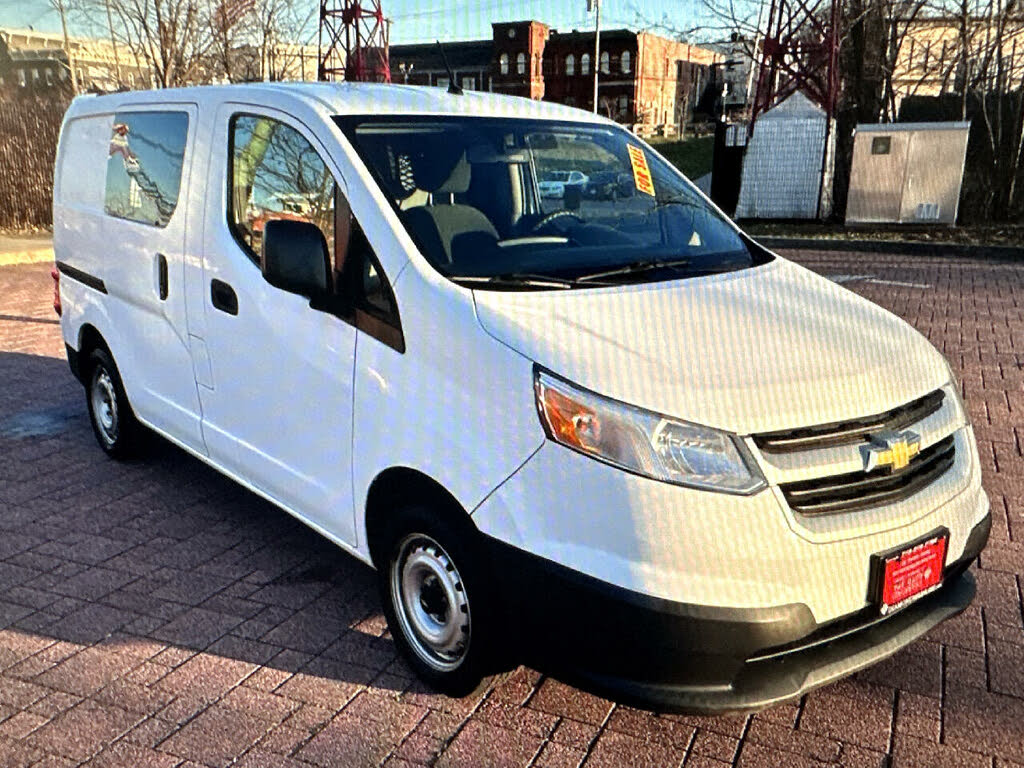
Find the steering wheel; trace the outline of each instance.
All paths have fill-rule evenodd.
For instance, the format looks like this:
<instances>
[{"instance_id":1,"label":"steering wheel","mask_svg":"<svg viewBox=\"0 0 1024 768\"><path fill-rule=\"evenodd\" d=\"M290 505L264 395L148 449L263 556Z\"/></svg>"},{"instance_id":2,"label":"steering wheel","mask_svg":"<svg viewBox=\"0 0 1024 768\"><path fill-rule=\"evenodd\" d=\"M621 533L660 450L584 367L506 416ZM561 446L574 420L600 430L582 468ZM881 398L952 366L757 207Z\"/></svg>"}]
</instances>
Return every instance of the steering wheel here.
<instances>
[{"instance_id":1,"label":"steering wheel","mask_svg":"<svg viewBox=\"0 0 1024 768\"><path fill-rule=\"evenodd\" d=\"M542 216L530 229L528 234L533 235L540 231L557 219L564 217L570 217L578 223L583 223L583 220L576 214L571 211L564 209L560 209Z\"/></svg>"}]
</instances>

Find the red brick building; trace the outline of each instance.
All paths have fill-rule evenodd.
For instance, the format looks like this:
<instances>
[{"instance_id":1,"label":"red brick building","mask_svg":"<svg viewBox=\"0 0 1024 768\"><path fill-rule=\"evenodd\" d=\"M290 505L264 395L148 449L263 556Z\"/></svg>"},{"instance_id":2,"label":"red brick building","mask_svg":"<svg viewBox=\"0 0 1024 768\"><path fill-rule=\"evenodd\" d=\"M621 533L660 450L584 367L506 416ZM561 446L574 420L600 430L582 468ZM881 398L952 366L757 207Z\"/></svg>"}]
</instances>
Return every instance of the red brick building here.
<instances>
[{"instance_id":1,"label":"red brick building","mask_svg":"<svg viewBox=\"0 0 1024 768\"><path fill-rule=\"evenodd\" d=\"M559 32L536 20L492 24L492 39L449 43L444 46L455 77L463 88L496 92L558 102L588 110L593 109L593 76L595 65L599 70L599 112L643 132L673 132L680 123L685 123L709 80L711 65L722 60L719 53L644 32L619 29L602 31L600 54L595 62L593 31ZM394 81L412 84L448 86L449 77L436 45L391 45L390 58Z\"/></svg>"}]
</instances>

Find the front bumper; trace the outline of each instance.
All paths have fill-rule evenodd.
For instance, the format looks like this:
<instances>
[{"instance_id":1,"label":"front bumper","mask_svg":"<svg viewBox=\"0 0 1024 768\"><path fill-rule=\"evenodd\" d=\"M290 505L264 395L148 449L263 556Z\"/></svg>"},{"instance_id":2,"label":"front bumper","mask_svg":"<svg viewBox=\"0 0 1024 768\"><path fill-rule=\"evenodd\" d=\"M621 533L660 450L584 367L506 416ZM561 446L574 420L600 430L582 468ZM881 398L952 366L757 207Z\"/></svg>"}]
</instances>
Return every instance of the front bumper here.
<instances>
[{"instance_id":1,"label":"front bumper","mask_svg":"<svg viewBox=\"0 0 1024 768\"><path fill-rule=\"evenodd\" d=\"M581 687L620 702L651 709L711 714L762 709L796 697L888 657L944 620L964 610L975 595L975 581L967 569L987 542L992 518L988 515L972 529L961 557L946 567L943 587L892 616L882 618L872 607L824 624L816 624L810 608L799 603L767 608L719 608L675 602L625 590L485 536L494 573L515 573L515 579L498 580L516 645L525 652L526 661Z\"/></svg>"}]
</instances>

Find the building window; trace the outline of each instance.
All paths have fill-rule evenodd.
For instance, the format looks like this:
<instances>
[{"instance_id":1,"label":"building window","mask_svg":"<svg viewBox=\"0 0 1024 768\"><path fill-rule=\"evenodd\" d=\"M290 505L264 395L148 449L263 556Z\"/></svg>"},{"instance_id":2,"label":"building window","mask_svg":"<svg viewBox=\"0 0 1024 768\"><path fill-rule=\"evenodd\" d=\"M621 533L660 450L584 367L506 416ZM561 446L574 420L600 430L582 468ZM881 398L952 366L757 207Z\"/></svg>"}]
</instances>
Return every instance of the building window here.
<instances>
[{"instance_id":1,"label":"building window","mask_svg":"<svg viewBox=\"0 0 1024 768\"><path fill-rule=\"evenodd\" d=\"M624 73L629 73L631 69L631 57L629 51L623 51L621 58L621 71Z\"/></svg>"},{"instance_id":2,"label":"building window","mask_svg":"<svg viewBox=\"0 0 1024 768\"><path fill-rule=\"evenodd\" d=\"M624 117L628 117L629 103L629 98L626 96L620 96L618 99L618 112L620 116Z\"/></svg>"},{"instance_id":3,"label":"building window","mask_svg":"<svg viewBox=\"0 0 1024 768\"><path fill-rule=\"evenodd\" d=\"M476 81L475 77L463 77L461 84L462 88L466 90L476 90Z\"/></svg>"},{"instance_id":4,"label":"building window","mask_svg":"<svg viewBox=\"0 0 1024 768\"><path fill-rule=\"evenodd\" d=\"M601 73L606 74L610 73L610 57L609 52L605 51L600 54L600 69Z\"/></svg>"},{"instance_id":5,"label":"building window","mask_svg":"<svg viewBox=\"0 0 1024 768\"><path fill-rule=\"evenodd\" d=\"M499 68L500 74L505 75L509 74L509 57L507 53L502 53L499 58Z\"/></svg>"},{"instance_id":6,"label":"building window","mask_svg":"<svg viewBox=\"0 0 1024 768\"><path fill-rule=\"evenodd\" d=\"M575 58L573 54L569 54L565 60L565 73L567 76L571 76L575 74Z\"/></svg>"},{"instance_id":7,"label":"building window","mask_svg":"<svg viewBox=\"0 0 1024 768\"><path fill-rule=\"evenodd\" d=\"M520 52L517 56L516 61L516 67L517 73L521 75L526 73L526 57L525 53Z\"/></svg>"},{"instance_id":8,"label":"building window","mask_svg":"<svg viewBox=\"0 0 1024 768\"><path fill-rule=\"evenodd\" d=\"M450 84L450 80L448 77L444 77L438 76L436 78L435 85L438 87L448 88Z\"/></svg>"},{"instance_id":9,"label":"building window","mask_svg":"<svg viewBox=\"0 0 1024 768\"><path fill-rule=\"evenodd\" d=\"M17 79L19 87L26 87L26 74L24 68L17 68Z\"/></svg>"},{"instance_id":10,"label":"building window","mask_svg":"<svg viewBox=\"0 0 1024 768\"><path fill-rule=\"evenodd\" d=\"M582 75L586 75L590 74L590 67L591 59L589 54L585 53L581 56L580 65Z\"/></svg>"}]
</instances>

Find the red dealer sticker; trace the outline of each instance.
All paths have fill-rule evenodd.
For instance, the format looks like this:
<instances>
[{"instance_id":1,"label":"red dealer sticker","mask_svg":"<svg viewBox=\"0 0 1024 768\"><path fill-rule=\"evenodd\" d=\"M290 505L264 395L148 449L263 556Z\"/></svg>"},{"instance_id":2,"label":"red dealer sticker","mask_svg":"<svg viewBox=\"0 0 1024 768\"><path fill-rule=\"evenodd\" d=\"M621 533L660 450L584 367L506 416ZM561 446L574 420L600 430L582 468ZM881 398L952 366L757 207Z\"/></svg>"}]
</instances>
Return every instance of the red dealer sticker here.
<instances>
[{"instance_id":1,"label":"red dealer sticker","mask_svg":"<svg viewBox=\"0 0 1024 768\"><path fill-rule=\"evenodd\" d=\"M898 551L881 557L882 574L880 608L883 615L892 612L938 588L941 583L948 541L948 533L943 532Z\"/></svg>"}]
</instances>

